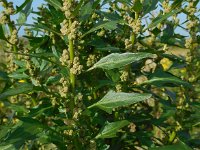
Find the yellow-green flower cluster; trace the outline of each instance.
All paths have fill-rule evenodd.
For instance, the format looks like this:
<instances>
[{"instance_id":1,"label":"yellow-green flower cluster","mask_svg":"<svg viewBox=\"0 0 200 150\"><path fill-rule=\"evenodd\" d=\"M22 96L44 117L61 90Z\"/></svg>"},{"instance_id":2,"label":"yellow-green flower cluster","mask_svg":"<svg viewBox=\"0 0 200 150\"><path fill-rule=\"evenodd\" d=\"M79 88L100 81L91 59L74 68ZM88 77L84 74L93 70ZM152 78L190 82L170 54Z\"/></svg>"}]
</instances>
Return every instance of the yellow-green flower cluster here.
<instances>
[{"instance_id":1,"label":"yellow-green flower cluster","mask_svg":"<svg viewBox=\"0 0 200 150\"><path fill-rule=\"evenodd\" d=\"M9 53L7 53L6 56L6 62L7 72L10 73L14 71L17 71L15 70L19 67L14 63L14 59L15 59L13 54Z\"/></svg>"},{"instance_id":2,"label":"yellow-green flower cluster","mask_svg":"<svg viewBox=\"0 0 200 150\"><path fill-rule=\"evenodd\" d=\"M67 0L63 0L63 5L62 10L65 14L65 17L68 19L72 17L72 10L73 6L72 8L73 5L71 1Z\"/></svg>"},{"instance_id":3,"label":"yellow-green flower cluster","mask_svg":"<svg viewBox=\"0 0 200 150\"><path fill-rule=\"evenodd\" d=\"M69 89L68 86L69 84L67 80L63 77L62 77L59 82L63 85L59 87L59 93L61 97L66 98L67 97L68 89Z\"/></svg>"},{"instance_id":4,"label":"yellow-green flower cluster","mask_svg":"<svg viewBox=\"0 0 200 150\"><path fill-rule=\"evenodd\" d=\"M72 22L72 23L70 26L68 20L64 19L66 20L63 20L62 24L61 22L61 27L60 32L61 30L62 35L68 35L68 38L72 40L75 39L76 39L77 36L80 36L80 32L78 31L79 27L79 22L77 21Z\"/></svg>"},{"instance_id":5,"label":"yellow-green flower cluster","mask_svg":"<svg viewBox=\"0 0 200 150\"><path fill-rule=\"evenodd\" d=\"M166 14L170 12L171 11L171 7L169 3L169 0L164 0L162 3L163 10L164 14Z\"/></svg>"},{"instance_id":6,"label":"yellow-green flower cluster","mask_svg":"<svg viewBox=\"0 0 200 150\"><path fill-rule=\"evenodd\" d=\"M61 64L65 66L69 66L70 64L69 55L69 51L65 49L64 48L62 55L59 60L60 60Z\"/></svg>"},{"instance_id":7,"label":"yellow-green flower cluster","mask_svg":"<svg viewBox=\"0 0 200 150\"><path fill-rule=\"evenodd\" d=\"M148 78L144 75L140 75L142 76L138 76L135 80L134 84L138 85L143 83L144 82L148 80Z\"/></svg>"},{"instance_id":8,"label":"yellow-green flower cluster","mask_svg":"<svg viewBox=\"0 0 200 150\"><path fill-rule=\"evenodd\" d=\"M189 38L185 40L185 47L189 49L192 48L192 44L193 40L192 38Z\"/></svg>"},{"instance_id":9,"label":"yellow-green flower cluster","mask_svg":"<svg viewBox=\"0 0 200 150\"><path fill-rule=\"evenodd\" d=\"M154 72L156 68L157 64L151 59L147 59L145 62L145 64L142 69L143 72Z\"/></svg>"},{"instance_id":10,"label":"yellow-green flower cluster","mask_svg":"<svg viewBox=\"0 0 200 150\"><path fill-rule=\"evenodd\" d=\"M87 60L86 66L87 65L89 67L93 65L97 60L96 56L94 54L90 54Z\"/></svg>"},{"instance_id":11,"label":"yellow-green flower cluster","mask_svg":"<svg viewBox=\"0 0 200 150\"><path fill-rule=\"evenodd\" d=\"M128 81L129 75L128 71L123 71L120 77L121 81Z\"/></svg>"},{"instance_id":12,"label":"yellow-green flower cluster","mask_svg":"<svg viewBox=\"0 0 200 150\"><path fill-rule=\"evenodd\" d=\"M17 31L18 30L14 29L11 34L9 41L11 44L15 45L18 41Z\"/></svg>"},{"instance_id":13,"label":"yellow-green flower cluster","mask_svg":"<svg viewBox=\"0 0 200 150\"><path fill-rule=\"evenodd\" d=\"M132 44L131 40L127 39L125 39L124 43L125 41L125 49L129 50L130 49L132 48Z\"/></svg>"},{"instance_id":14,"label":"yellow-green flower cluster","mask_svg":"<svg viewBox=\"0 0 200 150\"><path fill-rule=\"evenodd\" d=\"M194 5L194 1L192 0L193 1L189 2L185 9L189 14L191 16L193 16L197 10L195 6Z\"/></svg>"},{"instance_id":15,"label":"yellow-green flower cluster","mask_svg":"<svg viewBox=\"0 0 200 150\"><path fill-rule=\"evenodd\" d=\"M140 18L134 19L132 17L128 16L124 16L124 18L128 23L128 24L132 29L135 34L139 34L141 30L141 19Z\"/></svg>"},{"instance_id":16,"label":"yellow-green flower cluster","mask_svg":"<svg viewBox=\"0 0 200 150\"><path fill-rule=\"evenodd\" d=\"M13 6L13 2L5 3L6 2L1 2L1 4L5 9L1 12L0 19L0 24L6 24L10 22L9 17L9 15L13 15L15 11Z\"/></svg>"},{"instance_id":17,"label":"yellow-green flower cluster","mask_svg":"<svg viewBox=\"0 0 200 150\"><path fill-rule=\"evenodd\" d=\"M83 66L84 65L80 65L79 57L75 57L73 61L72 69L71 67L70 69L70 73L75 74L73 75L78 75L82 72Z\"/></svg>"},{"instance_id":18,"label":"yellow-green flower cluster","mask_svg":"<svg viewBox=\"0 0 200 150\"><path fill-rule=\"evenodd\" d=\"M117 92L122 92L122 85L121 84L117 84L115 87Z\"/></svg>"}]
</instances>

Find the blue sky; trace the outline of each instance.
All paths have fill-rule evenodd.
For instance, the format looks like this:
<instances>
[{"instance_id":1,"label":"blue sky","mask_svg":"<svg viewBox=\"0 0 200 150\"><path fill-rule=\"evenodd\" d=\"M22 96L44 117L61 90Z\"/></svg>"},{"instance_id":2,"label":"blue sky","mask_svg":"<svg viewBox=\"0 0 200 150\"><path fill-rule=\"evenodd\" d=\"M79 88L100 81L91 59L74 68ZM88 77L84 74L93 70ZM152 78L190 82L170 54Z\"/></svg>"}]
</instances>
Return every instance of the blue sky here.
<instances>
[{"instance_id":1,"label":"blue sky","mask_svg":"<svg viewBox=\"0 0 200 150\"><path fill-rule=\"evenodd\" d=\"M38 6L39 6L43 3L45 3L45 1L43 0L33 0L32 7L34 11L36 11ZM8 0L9 2L13 2L14 4L14 6L19 6L26 0ZM188 33L183 30L184 29L178 28L174 31L177 33L188 36ZM34 22L33 17L37 17L33 15L30 15L27 20L27 24L28 23L30 24ZM178 15L178 16L181 22L184 22L186 19L186 15L182 14ZM11 19L16 20L18 17L18 15L15 15L11 17ZM21 36L22 35L24 31L23 32L23 27L20 31ZM199 10L200 8L200 2L197 7ZM0 10L1 12L2 8L0 5Z\"/></svg>"}]
</instances>

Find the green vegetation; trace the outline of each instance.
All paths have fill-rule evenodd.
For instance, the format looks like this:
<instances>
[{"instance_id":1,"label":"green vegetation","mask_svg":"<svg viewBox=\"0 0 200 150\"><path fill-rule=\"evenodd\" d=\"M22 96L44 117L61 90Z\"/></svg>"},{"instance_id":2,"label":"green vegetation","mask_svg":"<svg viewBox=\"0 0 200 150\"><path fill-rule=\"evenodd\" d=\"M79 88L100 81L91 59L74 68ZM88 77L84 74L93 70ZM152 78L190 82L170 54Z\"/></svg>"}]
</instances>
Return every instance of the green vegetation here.
<instances>
[{"instance_id":1,"label":"green vegetation","mask_svg":"<svg viewBox=\"0 0 200 150\"><path fill-rule=\"evenodd\" d=\"M13 7L12 3L5 0L0 0L3 10L0 15L0 54L4 56L0 63L0 150L28 150L43 149L48 150L52 149L87 150L147 150L169 150L173 149L188 150L200 148L200 55L199 19L197 6L200 0L117 0L113 1L109 0L46 0L46 4L39 7L37 12L31 9L32 0L25 0L21 6ZM33 24L26 24L27 17L31 13L39 15ZM175 32L176 27L184 28L191 36L187 37ZM183 23L176 17L182 13L187 16L187 20ZM25 35L19 37L19 31L21 27L25 27ZM10 16L19 14L19 18L15 21L11 21ZM162 8L160 12L154 13L158 5Z\"/></svg>"}]
</instances>

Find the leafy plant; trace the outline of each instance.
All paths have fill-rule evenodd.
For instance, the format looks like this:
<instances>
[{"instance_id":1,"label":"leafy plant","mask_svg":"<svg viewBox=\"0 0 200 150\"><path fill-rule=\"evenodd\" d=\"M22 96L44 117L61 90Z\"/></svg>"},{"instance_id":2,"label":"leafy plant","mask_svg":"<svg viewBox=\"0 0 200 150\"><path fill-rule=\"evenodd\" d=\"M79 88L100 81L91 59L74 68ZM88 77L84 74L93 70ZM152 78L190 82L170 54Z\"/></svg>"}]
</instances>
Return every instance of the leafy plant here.
<instances>
[{"instance_id":1,"label":"leafy plant","mask_svg":"<svg viewBox=\"0 0 200 150\"><path fill-rule=\"evenodd\" d=\"M199 63L199 28L198 7L199 1L176 0L172 2L168 0L118 0L114 1L108 0L98 0L94 1L88 0L48 0L36 11L32 9L32 0L26 0L19 6L13 7L13 3L6 0L0 0L3 7L0 17L0 27L1 53L5 58L0 64L0 149L89 149L93 150L120 149L191 149L200 147L199 134L199 112L200 108L199 81L200 68ZM178 14L183 14L187 15L186 27L179 21ZM189 37L175 32L178 27L184 28L189 33ZM34 23L30 24L27 19L30 14L37 15ZM11 15L19 15L18 19L11 21ZM183 50L187 52L183 55L176 54ZM159 10L158 14L153 14L154 10ZM20 33L23 26L24 30L23 36Z\"/></svg>"}]
</instances>

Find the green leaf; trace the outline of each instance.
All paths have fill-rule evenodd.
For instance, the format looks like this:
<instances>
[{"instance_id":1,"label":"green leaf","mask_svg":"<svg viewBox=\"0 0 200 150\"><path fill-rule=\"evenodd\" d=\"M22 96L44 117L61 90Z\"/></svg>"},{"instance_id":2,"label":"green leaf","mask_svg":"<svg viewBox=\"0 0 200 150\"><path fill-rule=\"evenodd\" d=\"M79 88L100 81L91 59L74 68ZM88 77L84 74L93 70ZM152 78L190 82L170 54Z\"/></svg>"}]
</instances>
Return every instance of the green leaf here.
<instances>
[{"instance_id":1,"label":"green leaf","mask_svg":"<svg viewBox=\"0 0 200 150\"><path fill-rule=\"evenodd\" d=\"M25 1L19 8L17 5L16 14L21 11L22 11L22 9L28 5L30 5L30 2L31 4L33 0L25 0Z\"/></svg>"},{"instance_id":2,"label":"green leaf","mask_svg":"<svg viewBox=\"0 0 200 150\"><path fill-rule=\"evenodd\" d=\"M11 78L16 79L28 79L30 77L28 75L24 73L20 73L14 72L14 73L7 75Z\"/></svg>"},{"instance_id":3,"label":"green leaf","mask_svg":"<svg viewBox=\"0 0 200 150\"><path fill-rule=\"evenodd\" d=\"M80 13L80 21L86 21L92 13L93 11L92 4L93 3L89 2L81 8Z\"/></svg>"},{"instance_id":4,"label":"green leaf","mask_svg":"<svg viewBox=\"0 0 200 150\"><path fill-rule=\"evenodd\" d=\"M143 101L151 97L151 94L141 93L143 94L137 93L129 93L119 92L109 91L101 100L94 104L88 107L89 108L97 107L111 114L113 110L114 109L119 107L126 106L139 102Z\"/></svg>"},{"instance_id":5,"label":"green leaf","mask_svg":"<svg viewBox=\"0 0 200 150\"><path fill-rule=\"evenodd\" d=\"M155 10L157 7L158 0L144 0L143 5L143 15L145 15L153 10Z\"/></svg>"},{"instance_id":6,"label":"green leaf","mask_svg":"<svg viewBox=\"0 0 200 150\"><path fill-rule=\"evenodd\" d=\"M42 134L42 131L46 129L45 128L44 125L43 125L37 121L33 119L29 118L21 118L19 119L23 121L18 122L18 124L16 126L12 127L12 132L9 132L5 140L0 144L0 148L3 147L13 147L15 149L20 149L20 148L24 143L25 145L25 141L32 140L37 138L37 135Z\"/></svg>"},{"instance_id":7,"label":"green leaf","mask_svg":"<svg viewBox=\"0 0 200 150\"><path fill-rule=\"evenodd\" d=\"M136 12L139 13L142 9L142 2L141 4L140 0L136 0L132 9Z\"/></svg>"},{"instance_id":8,"label":"green leaf","mask_svg":"<svg viewBox=\"0 0 200 150\"><path fill-rule=\"evenodd\" d=\"M28 110L24 107L26 106L22 106L13 104L9 104L8 108L9 108L15 111L15 112L22 113L28 113Z\"/></svg>"},{"instance_id":9,"label":"green leaf","mask_svg":"<svg viewBox=\"0 0 200 150\"><path fill-rule=\"evenodd\" d=\"M110 123L107 123L101 130L99 134L95 137L96 139L101 138L110 138L117 137L116 134L119 130L120 129L128 125L130 122L126 120L121 120L123 121L118 121Z\"/></svg>"},{"instance_id":10,"label":"green leaf","mask_svg":"<svg viewBox=\"0 0 200 150\"><path fill-rule=\"evenodd\" d=\"M107 69L108 70L116 68L120 68L131 63L135 62L144 58L151 57L155 56L154 55L150 53L146 53L140 52L142 53L123 53L121 54L117 53L113 53L101 59L96 63L88 70L91 70L97 68Z\"/></svg>"},{"instance_id":11,"label":"green leaf","mask_svg":"<svg viewBox=\"0 0 200 150\"><path fill-rule=\"evenodd\" d=\"M9 78L6 72L0 71L0 81L4 80L2 81L8 81L9 79Z\"/></svg>"},{"instance_id":12,"label":"green leaf","mask_svg":"<svg viewBox=\"0 0 200 150\"><path fill-rule=\"evenodd\" d=\"M19 95L17 94L27 93L33 90L33 85L31 84L26 83L22 83L17 86L13 88L9 89L3 93L0 94L0 99L4 99L10 96Z\"/></svg>"},{"instance_id":13,"label":"green leaf","mask_svg":"<svg viewBox=\"0 0 200 150\"><path fill-rule=\"evenodd\" d=\"M47 2L51 5L57 10L61 10L62 8L62 7L61 3L57 0L44 0Z\"/></svg>"},{"instance_id":14,"label":"green leaf","mask_svg":"<svg viewBox=\"0 0 200 150\"><path fill-rule=\"evenodd\" d=\"M154 19L153 19L151 24L146 28L144 30L145 32L148 28L149 29L154 27L168 18L173 15L181 11L182 8L179 8L181 9L177 9L172 11L171 12L164 15L160 15Z\"/></svg>"},{"instance_id":15,"label":"green leaf","mask_svg":"<svg viewBox=\"0 0 200 150\"><path fill-rule=\"evenodd\" d=\"M0 39L6 40L4 39L6 39L4 33L2 25L0 25Z\"/></svg>"},{"instance_id":16,"label":"green leaf","mask_svg":"<svg viewBox=\"0 0 200 150\"><path fill-rule=\"evenodd\" d=\"M19 18L18 17L17 21L18 24L22 24L26 22L27 17L25 13L21 12L20 11Z\"/></svg>"},{"instance_id":17,"label":"green leaf","mask_svg":"<svg viewBox=\"0 0 200 150\"><path fill-rule=\"evenodd\" d=\"M171 9L173 10L177 8L178 7L180 7L183 1L184 0L175 0L172 4Z\"/></svg>"},{"instance_id":18,"label":"green leaf","mask_svg":"<svg viewBox=\"0 0 200 150\"><path fill-rule=\"evenodd\" d=\"M0 149L3 150L17 150L17 148L15 148L15 146L11 144L6 144L4 145L0 145Z\"/></svg>"},{"instance_id":19,"label":"green leaf","mask_svg":"<svg viewBox=\"0 0 200 150\"><path fill-rule=\"evenodd\" d=\"M159 87L166 86L178 86L182 85L187 87L191 87L191 86L188 82L184 81L177 77L169 73L161 71L159 71L155 72L154 74L152 74L150 79L142 83L142 85L145 84L155 85Z\"/></svg>"},{"instance_id":20,"label":"green leaf","mask_svg":"<svg viewBox=\"0 0 200 150\"><path fill-rule=\"evenodd\" d=\"M148 149L150 150L192 150L192 148L188 147L186 144L181 141L177 142L176 144L163 146L161 147L153 148Z\"/></svg>"},{"instance_id":21,"label":"green leaf","mask_svg":"<svg viewBox=\"0 0 200 150\"><path fill-rule=\"evenodd\" d=\"M117 28L117 23L119 23L119 21L105 21L98 23L98 24L83 35L82 38L88 34L93 32L99 29L102 29L103 28L107 30L113 30Z\"/></svg>"}]
</instances>

